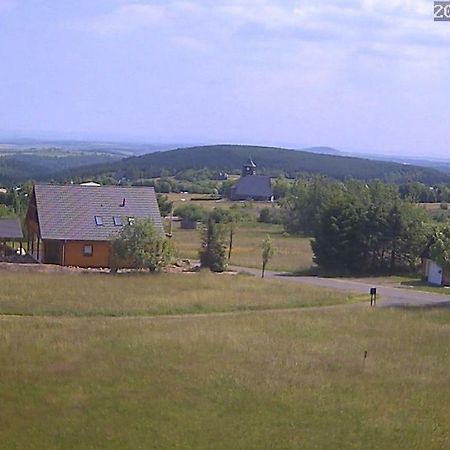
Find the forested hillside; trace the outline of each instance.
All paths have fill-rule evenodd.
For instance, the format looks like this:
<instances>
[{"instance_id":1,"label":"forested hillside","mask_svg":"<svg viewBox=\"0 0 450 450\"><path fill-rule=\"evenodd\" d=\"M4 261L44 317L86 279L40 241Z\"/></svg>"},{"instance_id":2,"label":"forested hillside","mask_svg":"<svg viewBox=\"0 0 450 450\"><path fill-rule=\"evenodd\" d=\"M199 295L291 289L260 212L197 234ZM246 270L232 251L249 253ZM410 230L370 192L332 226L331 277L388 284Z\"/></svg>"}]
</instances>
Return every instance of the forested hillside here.
<instances>
[{"instance_id":1,"label":"forested hillside","mask_svg":"<svg viewBox=\"0 0 450 450\"><path fill-rule=\"evenodd\" d=\"M111 176L117 179L124 178L135 180L141 178L151 178L176 174L187 169L200 169L204 168L238 173L243 163L251 156L257 165L258 172L274 176L284 175L290 177L294 177L300 174L321 174L336 179L353 178L363 180L379 179L387 182L402 183L413 181L419 181L428 185L450 182L450 176L433 169L410 165L351 157L339 156L278 148L237 145L216 145L212 146L193 147L153 153L137 157L127 158L111 164L104 164L63 173L59 177L61 181L70 177L90 177Z\"/></svg>"},{"instance_id":2,"label":"forested hillside","mask_svg":"<svg viewBox=\"0 0 450 450\"><path fill-rule=\"evenodd\" d=\"M67 151L56 149L48 149L46 150L37 150L10 152L6 152L0 155L0 185L11 185L15 183L21 183L29 179L48 181L63 170L67 173L76 168L104 163L115 162L122 157L110 153L80 152Z\"/></svg>"}]
</instances>

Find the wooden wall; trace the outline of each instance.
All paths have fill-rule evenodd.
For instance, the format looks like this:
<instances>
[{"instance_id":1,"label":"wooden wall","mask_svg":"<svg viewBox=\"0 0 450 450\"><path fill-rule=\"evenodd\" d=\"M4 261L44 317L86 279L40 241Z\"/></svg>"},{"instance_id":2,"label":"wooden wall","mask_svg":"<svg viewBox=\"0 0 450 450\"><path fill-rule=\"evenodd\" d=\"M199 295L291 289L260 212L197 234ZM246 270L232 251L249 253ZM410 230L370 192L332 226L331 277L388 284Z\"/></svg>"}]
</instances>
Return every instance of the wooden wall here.
<instances>
[{"instance_id":1,"label":"wooden wall","mask_svg":"<svg viewBox=\"0 0 450 450\"><path fill-rule=\"evenodd\" d=\"M64 265L67 266L92 267L110 267L111 244L109 242L95 241L70 241L65 243L64 248ZM92 256L84 256L84 245L93 245L93 252Z\"/></svg>"}]
</instances>

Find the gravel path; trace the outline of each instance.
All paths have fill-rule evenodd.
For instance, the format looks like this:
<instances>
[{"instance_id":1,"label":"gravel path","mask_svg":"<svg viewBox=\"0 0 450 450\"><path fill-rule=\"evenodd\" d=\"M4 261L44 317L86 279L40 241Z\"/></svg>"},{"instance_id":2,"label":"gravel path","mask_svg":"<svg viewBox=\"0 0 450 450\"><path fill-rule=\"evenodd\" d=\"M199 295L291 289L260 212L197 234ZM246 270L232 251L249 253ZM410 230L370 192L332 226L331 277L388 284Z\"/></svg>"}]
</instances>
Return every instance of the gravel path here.
<instances>
[{"instance_id":1,"label":"gravel path","mask_svg":"<svg viewBox=\"0 0 450 450\"><path fill-rule=\"evenodd\" d=\"M369 292L371 287L376 287L378 296L377 306L390 307L428 307L439 306L441 307L450 306L450 295L429 293L424 291L419 291L412 288L400 288L381 285L370 284L366 281L358 281L341 278L327 278L307 276L294 276L288 273L283 273L271 271L266 271L266 278L275 279L291 282L334 289L367 294L368 302L370 298ZM261 276L261 271L257 269L233 266L229 269L244 273L248 273L257 276Z\"/></svg>"}]
</instances>

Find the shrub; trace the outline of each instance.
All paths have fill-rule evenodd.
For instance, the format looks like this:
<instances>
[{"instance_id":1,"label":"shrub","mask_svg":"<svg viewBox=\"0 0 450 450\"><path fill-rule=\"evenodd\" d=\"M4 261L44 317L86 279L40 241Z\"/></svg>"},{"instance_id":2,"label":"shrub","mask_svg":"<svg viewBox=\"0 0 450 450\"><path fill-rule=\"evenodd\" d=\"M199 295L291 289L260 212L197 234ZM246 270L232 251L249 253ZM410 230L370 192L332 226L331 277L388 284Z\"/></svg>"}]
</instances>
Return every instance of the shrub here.
<instances>
[{"instance_id":1,"label":"shrub","mask_svg":"<svg viewBox=\"0 0 450 450\"><path fill-rule=\"evenodd\" d=\"M281 224L282 222L282 215L280 210L276 208L272 207L273 208L265 207L260 210L258 221L262 223L277 224Z\"/></svg>"},{"instance_id":2,"label":"shrub","mask_svg":"<svg viewBox=\"0 0 450 450\"><path fill-rule=\"evenodd\" d=\"M187 204L178 207L175 209L174 214L182 219L194 221L202 221L206 219L207 212L204 208L198 205L194 204Z\"/></svg>"},{"instance_id":3,"label":"shrub","mask_svg":"<svg viewBox=\"0 0 450 450\"><path fill-rule=\"evenodd\" d=\"M116 270L122 267L138 269L147 269L152 272L160 271L166 267L171 262L173 254L173 247L170 241L160 232L155 228L153 222L149 219L137 220L133 225L129 224L125 225L119 235L112 243L112 267Z\"/></svg>"}]
</instances>

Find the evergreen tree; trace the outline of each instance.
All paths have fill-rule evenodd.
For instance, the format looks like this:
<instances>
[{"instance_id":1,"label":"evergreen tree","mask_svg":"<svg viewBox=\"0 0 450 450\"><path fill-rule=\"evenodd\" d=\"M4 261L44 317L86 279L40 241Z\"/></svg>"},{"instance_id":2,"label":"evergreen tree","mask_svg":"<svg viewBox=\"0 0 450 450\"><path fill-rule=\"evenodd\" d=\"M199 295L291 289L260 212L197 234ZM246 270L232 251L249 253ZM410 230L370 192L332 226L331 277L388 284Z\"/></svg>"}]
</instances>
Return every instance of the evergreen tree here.
<instances>
[{"instance_id":1,"label":"evergreen tree","mask_svg":"<svg viewBox=\"0 0 450 450\"><path fill-rule=\"evenodd\" d=\"M199 253L201 266L209 269L214 272L222 272L227 269L226 247L224 243L223 228L222 224L216 222L212 214L210 214L205 227L202 233L202 247Z\"/></svg>"}]
</instances>

